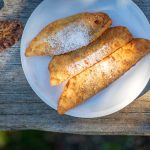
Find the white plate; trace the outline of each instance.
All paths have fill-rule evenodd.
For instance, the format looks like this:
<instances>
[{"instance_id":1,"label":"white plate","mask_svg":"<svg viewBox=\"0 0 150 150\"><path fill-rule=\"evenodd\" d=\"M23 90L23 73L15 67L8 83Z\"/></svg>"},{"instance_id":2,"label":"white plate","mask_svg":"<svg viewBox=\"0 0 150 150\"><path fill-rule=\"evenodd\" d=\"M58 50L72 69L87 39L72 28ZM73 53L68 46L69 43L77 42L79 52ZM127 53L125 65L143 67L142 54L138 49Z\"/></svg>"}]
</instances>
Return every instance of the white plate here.
<instances>
[{"instance_id":1,"label":"white plate","mask_svg":"<svg viewBox=\"0 0 150 150\"><path fill-rule=\"evenodd\" d=\"M131 0L54 0L45 0L37 7L29 19L24 30L21 43L21 60L23 69L26 77L30 85L37 95L46 103L56 110L57 106L58 99L62 91L62 86L51 87L49 83L49 79L48 64L51 58L49 57L33 57L29 58L25 57L24 53L26 48L31 40L36 36L39 31L49 23L57 19L75 14L81 12L91 12L100 11L105 12L109 14L113 20L113 26L120 25L127 26L132 33L136 37L140 37L150 39L150 25L144 14L142 12ZM118 80L112 84L106 89L99 93L84 104L83 104L68 112L66 114L77 117L86 118L91 118L104 116L118 111L123 108L129 104L139 95L146 85L149 80L150 76L150 54L144 58L135 66L124 75Z\"/></svg>"}]
</instances>

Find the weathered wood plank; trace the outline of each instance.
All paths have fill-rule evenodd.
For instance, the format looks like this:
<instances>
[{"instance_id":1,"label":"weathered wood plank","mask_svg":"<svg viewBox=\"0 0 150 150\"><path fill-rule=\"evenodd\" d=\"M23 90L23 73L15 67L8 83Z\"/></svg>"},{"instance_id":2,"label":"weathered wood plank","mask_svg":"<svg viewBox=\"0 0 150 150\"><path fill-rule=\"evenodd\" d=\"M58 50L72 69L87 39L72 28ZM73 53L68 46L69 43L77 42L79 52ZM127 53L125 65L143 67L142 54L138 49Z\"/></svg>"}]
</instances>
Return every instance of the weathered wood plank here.
<instances>
[{"instance_id":1,"label":"weathered wood plank","mask_svg":"<svg viewBox=\"0 0 150 150\"><path fill-rule=\"evenodd\" d=\"M105 117L93 119L82 119L66 116L60 116L53 110L39 99L32 90L28 84L23 73L21 65L19 52L20 46L20 42L6 52L0 53L0 130L8 130L31 129L36 129L49 131L60 132L72 133L79 134L107 134L135 135L150 135L150 81L147 86L139 98L130 105L121 111L111 115ZM25 23L33 10L42 0L5 0L5 5L0 12L0 19L17 18L21 20ZM149 0L134 0L141 8L144 12L150 21L150 5Z\"/></svg>"}]
</instances>

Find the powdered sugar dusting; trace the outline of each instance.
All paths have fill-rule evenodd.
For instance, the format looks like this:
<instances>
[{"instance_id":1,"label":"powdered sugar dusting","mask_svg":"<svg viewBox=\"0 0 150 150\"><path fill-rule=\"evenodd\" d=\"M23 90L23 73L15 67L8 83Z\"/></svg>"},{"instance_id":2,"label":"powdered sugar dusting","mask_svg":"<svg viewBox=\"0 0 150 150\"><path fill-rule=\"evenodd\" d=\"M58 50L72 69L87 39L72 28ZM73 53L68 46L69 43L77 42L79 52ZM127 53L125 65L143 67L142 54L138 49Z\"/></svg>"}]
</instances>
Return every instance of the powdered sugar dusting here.
<instances>
[{"instance_id":1,"label":"powdered sugar dusting","mask_svg":"<svg viewBox=\"0 0 150 150\"><path fill-rule=\"evenodd\" d=\"M106 77L110 79L110 78L114 77L114 70L118 70L118 68L120 68L119 64L116 60L115 62L114 60L111 56L108 60L107 58L107 61L103 61L100 65L101 70ZM111 64L113 65L110 65Z\"/></svg>"},{"instance_id":2,"label":"powdered sugar dusting","mask_svg":"<svg viewBox=\"0 0 150 150\"><path fill-rule=\"evenodd\" d=\"M63 54L77 49L82 47L88 45L90 41L90 27L88 27L84 24L79 22L75 22L70 24L60 31L56 33L53 35L48 36L48 38L44 39L44 41L49 43L50 46L54 49L55 49L53 53L55 55Z\"/></svg>"},{"instance_id":3,"label":"powdered sugar dusting","mask_svg":"<svg viewBox=\"0 0 150 150\"><path fill-rule=\"evenodd\" d=\"M109 47L107 44L105 45L104 45L99 49L90 55L80 61L74 63L70 65L67 69L70 74L74 75L78 73L82 70L84 70L89 67L100 61L102 59L108 55Z\"/></svg>"}]
</instances>

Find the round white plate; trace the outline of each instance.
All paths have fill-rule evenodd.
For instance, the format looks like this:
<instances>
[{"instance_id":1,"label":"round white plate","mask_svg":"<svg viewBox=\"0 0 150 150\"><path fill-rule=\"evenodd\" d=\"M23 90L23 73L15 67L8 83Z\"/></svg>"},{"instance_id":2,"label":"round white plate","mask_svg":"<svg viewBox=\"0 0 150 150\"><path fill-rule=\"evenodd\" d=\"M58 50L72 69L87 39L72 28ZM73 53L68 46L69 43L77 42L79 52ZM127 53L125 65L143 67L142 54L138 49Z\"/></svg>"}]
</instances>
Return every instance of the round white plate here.
<instances>
[{"instance_id":1,"label":"round white plate","mask_svg":"<svg viewBox=\"0 0 150 150\"><path fill-rule=\"evenodd\" d=\"M150 25L148 21L142 11L130 0L54 0L44 0L34 11L28 21L24 30L21 43L21 60L23 69L26 77L30 85L37 95L46 103L53 108L57 110L57 105L59 97L62 91L62 85L54 87L51 87L49 83L49 79L48 64L51 59L50 57L33 57L29 58L25 57L24 53L26 48L31 40L38 34L41 29L51 22L60 18L72 15L76 13L83 12L91 12L100 11L108 13L113 20L113 26L122 25L128 27L135 37L138 37L150 39ZM116 81L107 88L89 100L85 103L66 113L67 115L84 118L91 118L104 116L118 111L123 108L129 104L139 95L146 85L149 80L150 76L150 54L144 58L136 65L118 80Z\"/></svg>"}]
</instances>

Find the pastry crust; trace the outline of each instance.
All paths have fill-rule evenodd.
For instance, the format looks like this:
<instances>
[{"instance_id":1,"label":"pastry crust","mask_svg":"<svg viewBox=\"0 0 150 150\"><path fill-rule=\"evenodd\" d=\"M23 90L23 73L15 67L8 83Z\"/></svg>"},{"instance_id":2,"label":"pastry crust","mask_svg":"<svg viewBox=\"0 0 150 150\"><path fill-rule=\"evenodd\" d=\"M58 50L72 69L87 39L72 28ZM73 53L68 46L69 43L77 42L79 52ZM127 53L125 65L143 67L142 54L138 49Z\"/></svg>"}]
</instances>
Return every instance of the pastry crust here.
<instances>
[{"instance_id":1,"label":"pastry crust","mask_svg":"<svg viewBox=\"0 0 150 150\"><path fill-rule=\"evenodd\" d=\"M4 21L0 21L0 52L3 51L3 50L8 48L15 44L17 42L18 42L22 34L23 28L23 26L21 22L17 20L8 20Z\"/></svg>"},{"instance_id":2,"label":"pastry crust","mask_svg":"<svg viewBox=\"0 0 150 150\"><path fill-rule=\"evenodd\" d=\"M105 88L125 73L143 57L150 52L150 42L149 40L141 39L134 39L128 44L118 50L98 63L83 72L76 76L70 79L64 88L64 90L59 100L58 108L58 112L59 114L63 114L67 111L86 101L88 99L96 94Z\"/></svg>"},{"instance_id":3,"label":"pastry crust","mask_svg":"<svg viewBox=\"0 0 150 150\"><path fill-rule=\"evenodd\" d=\"M43 29L31 42L26 50L25 55L28 56L42 56L49 55L51 56L63 54L77 49L87 45L98 38L103 32L111 26L112 22L112 21L108 15L103 13L90 13L86 12L88 13L82 13L72 16L58 20L50 24Z\"/></svg>"},{"instance_id":4,"label":"pastry crust","mask_svg":"<svg viewBox=\"0 0 150 150\"><path fill-rule=\"evenodd\" d=\"M109 29L99 38L95 41L91 43L91 44L87 46L77 50L63 55L55 56L49 64L50 78L51 85L57 85L70 78L76 75L85 70L91 66L95 64L112 53L116 50L123 46L132 40L132 36L131 34L126 27L118 26L119 27L114 27Z\"/></svg>"}]
</instances>

